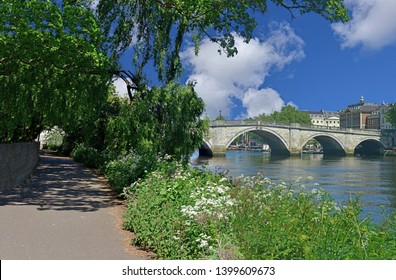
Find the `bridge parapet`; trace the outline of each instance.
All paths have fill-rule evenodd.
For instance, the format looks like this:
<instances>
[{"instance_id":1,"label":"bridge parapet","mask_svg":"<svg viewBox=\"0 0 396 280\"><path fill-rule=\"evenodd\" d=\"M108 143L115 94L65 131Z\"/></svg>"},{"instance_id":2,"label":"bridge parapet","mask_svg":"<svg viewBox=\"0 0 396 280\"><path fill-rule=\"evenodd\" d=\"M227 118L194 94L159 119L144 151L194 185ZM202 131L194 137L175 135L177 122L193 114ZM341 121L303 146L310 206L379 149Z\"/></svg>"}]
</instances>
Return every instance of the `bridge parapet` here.
<instances>
[{"instance_id":1,"label":"bridge parapet","mask_svg":"<svg viewBox=\"0 0 396 280\"><path fill-rule=\"evenodd\" d=\"M327 131L336 132L338 131L344 133L350 133L368 135L380 135L382 130L376 129L360 129L344 128L324 126L318 126L305 124L295 123L288 123L272 121L255 121L237 120L233 121L225 120L216 120L210 122L209 126L212 127L254 127L252 126L259 127L268 127L291 128L295 128L304 130L321 131Z\"/></svg>"}]
</instances>

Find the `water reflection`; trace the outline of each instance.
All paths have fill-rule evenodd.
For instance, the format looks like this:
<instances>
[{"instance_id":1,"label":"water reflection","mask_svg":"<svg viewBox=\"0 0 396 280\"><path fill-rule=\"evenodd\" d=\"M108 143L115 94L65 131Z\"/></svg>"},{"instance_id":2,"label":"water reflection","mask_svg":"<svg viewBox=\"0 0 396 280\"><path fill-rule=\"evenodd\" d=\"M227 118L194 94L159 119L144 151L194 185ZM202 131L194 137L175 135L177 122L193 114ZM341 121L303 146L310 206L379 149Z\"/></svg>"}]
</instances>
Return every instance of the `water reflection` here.
<instances>
[{"instance_id":1,"label":"water reflection","mask_svg":"<svg viewBox=\"0 0 396 280\"><path fill-rule=\"evenodd\" d=\"M374 220L380 219L381 205L388 211L394 211L396 207L396 158L386 158L382 157L372 158L346 157L329 157L318 154L304 155L300 157L275 157L257 152L235 151L227 151L226 157L204 158L196 156L192 158L193 164L206 165L210 168L216 168L222 170L228 171L230 176L235 177L242 175L254 175L259 172L270 178L275 180L292 181L310 176L314 178L311 184L316 183L322 188L330 193L333 198L340 202L346 202L349 198L359 195L363 204L365 213L372 212Z\"/></svg>"}]
</instances>

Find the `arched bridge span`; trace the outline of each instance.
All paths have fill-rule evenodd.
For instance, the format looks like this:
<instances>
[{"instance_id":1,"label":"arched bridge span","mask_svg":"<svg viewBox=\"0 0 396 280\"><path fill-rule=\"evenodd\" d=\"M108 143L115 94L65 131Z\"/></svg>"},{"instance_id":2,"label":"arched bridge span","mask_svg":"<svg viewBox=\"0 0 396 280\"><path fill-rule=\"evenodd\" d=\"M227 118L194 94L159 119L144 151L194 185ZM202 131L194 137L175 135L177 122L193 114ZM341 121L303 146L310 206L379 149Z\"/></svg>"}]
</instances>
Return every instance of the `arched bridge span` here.
<instances>
[{"instance_id":1,"label":"arched bridge span","mask_svg":"<svg viewBox=\"0 0 396 280\"><path fill-rule=\"evenodd\" d=\"M358 154L381 154L384 150L384 146L380 139L380 132L376 130L358 130L346 129L344 130L324 127L320 128L312 126L303 126L299 124L289 124L256 122L238 121L215 121L210 124L209 131L200 150L200 155L225 155L227 147L236 139L241 135L250 132L258 135L266 141L271 148L271 155L300 155L303 147L309 140L314 139L318 141L322 146L324 155L336 155L341 156Z\"/></svg>"}]
</instances>

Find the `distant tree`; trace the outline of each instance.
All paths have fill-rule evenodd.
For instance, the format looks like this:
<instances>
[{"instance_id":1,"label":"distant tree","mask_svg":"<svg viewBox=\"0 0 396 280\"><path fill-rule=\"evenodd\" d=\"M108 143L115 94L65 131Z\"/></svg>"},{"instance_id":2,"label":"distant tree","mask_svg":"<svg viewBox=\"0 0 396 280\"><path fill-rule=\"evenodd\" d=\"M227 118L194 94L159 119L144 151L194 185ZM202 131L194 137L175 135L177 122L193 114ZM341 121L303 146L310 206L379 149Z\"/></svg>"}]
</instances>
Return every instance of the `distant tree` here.
<instances>
[{"instance_id":1,"label":"distant tree","mask_svg":"<svg viewBox=\"0 0 396 280\"><path fill-rule=\"evenodd\" d=\"M217 116L215 120L219 120L223 121L227 120L225 118L221 113L221 111L220 111L218 116Z\"/></svg>"},{"instance_id":2,"label":"distant tree","mask_svg":"<svg viewBox=\"0 0 396 280\"><path fill-rule=\"evenodd\" d=\"M251 118L251 120L272 121L287 123L311 124L311 119L308 113L306 112L298 111L294 106L288 105L283 107L282 108L280 112L276 111L269 115L262 114L257 117Z\"/></svg>"},{"instance_id":3,"label":"distant tree","mask_svg":"<svg viewBox=\"0 0 396 280\"><path fill-rule=\"evenodd\" d=\"M111 64L103 49L104 37L92 11L77 1L37 0L0 0L0 142L13 142L30 141L36 138L43 128L57 125L61 127L81 123L92 115L99 112L101 104L106 102L109 83L111 78L109 71Z\"/></svg>"},{"instance_id":4,"label":"distant tree","mask_svg":"<svg viewBox=\"0 0 396 280\"><path fill-rule=\"evenodd\" d=\"M391 123L393 127L396 127L396 103L392 104L390 108L387 112L386 115L386 119Z\"/></svg>"}]
</instances>

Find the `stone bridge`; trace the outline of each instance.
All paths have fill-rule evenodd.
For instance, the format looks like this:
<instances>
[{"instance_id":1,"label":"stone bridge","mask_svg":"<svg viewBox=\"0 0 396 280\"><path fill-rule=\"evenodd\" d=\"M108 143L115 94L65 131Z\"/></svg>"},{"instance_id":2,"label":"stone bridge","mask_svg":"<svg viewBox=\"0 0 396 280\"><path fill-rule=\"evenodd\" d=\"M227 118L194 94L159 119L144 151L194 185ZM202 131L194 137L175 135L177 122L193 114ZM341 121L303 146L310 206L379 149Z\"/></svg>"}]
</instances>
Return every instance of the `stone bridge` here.
<instances>
[{"instance_id":1,"label":"stone bridge","mask_svg":"<svg viewBox=\"0 0 396 280\"><path fill-rule=\"evenodd\" d=\"M207 155L212 156L225 155L227 147L238 137L244 133L251 132L262 137L270 147L272 155L280 155L284 156L297 155L301 154L303 146L311 139L316 139L322 146L324 155L335 155L340 156L353 155L358 151L359 154L376 154L380 155L384 153L385 145L381 142L379 130L366 130L344 129L329 127L319 127L292 123L288 124L271 122L249 121L214 121L210 123L209 131L204 140L200 150L200 155Z\"/></svg>"}]
</instances>

